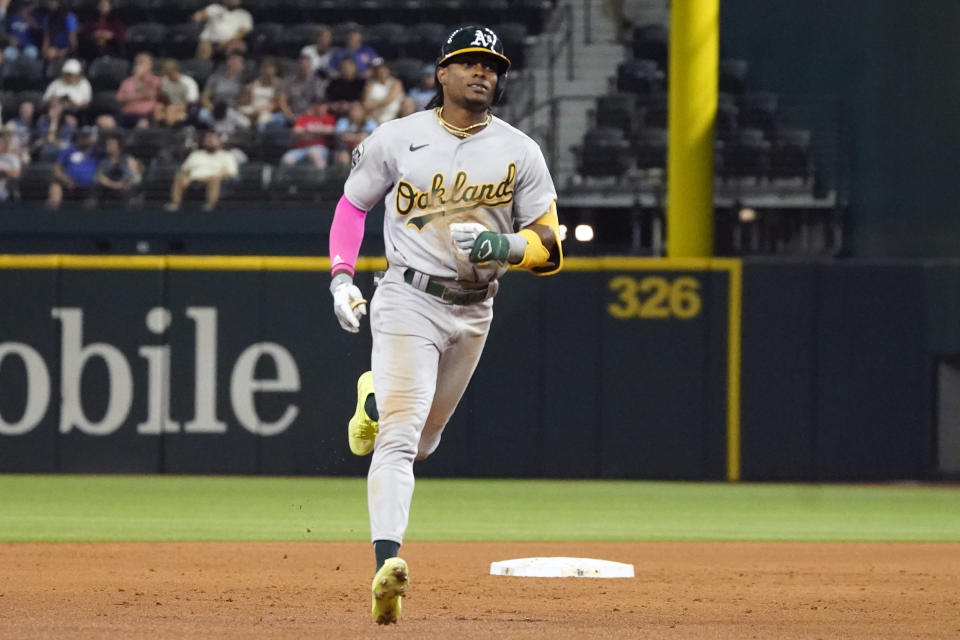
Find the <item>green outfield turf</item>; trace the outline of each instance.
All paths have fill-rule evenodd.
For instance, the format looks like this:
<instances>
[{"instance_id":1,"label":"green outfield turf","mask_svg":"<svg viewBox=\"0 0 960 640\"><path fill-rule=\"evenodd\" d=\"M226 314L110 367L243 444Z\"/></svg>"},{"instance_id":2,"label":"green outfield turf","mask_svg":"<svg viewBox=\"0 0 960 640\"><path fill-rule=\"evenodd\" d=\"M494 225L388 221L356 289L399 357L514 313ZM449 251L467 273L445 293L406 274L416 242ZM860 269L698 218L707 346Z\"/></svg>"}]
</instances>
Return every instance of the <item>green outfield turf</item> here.
<instances>
[{"instance_id":1,"label":"green outfield turf","mask_svg":"<svg viewBox=\"0 0 960 640\"><path fill-rule=\"evenodd\" d=\"M728 540L861 541L960 541L960 487L711 484L615 481L438 480L419 479L417 486L407 540L570 541ZM0 541L272 540L366 540L368 533L364 479L355 478L269 478L136 476L0 475Z\"/></svg>"}]
</instances>

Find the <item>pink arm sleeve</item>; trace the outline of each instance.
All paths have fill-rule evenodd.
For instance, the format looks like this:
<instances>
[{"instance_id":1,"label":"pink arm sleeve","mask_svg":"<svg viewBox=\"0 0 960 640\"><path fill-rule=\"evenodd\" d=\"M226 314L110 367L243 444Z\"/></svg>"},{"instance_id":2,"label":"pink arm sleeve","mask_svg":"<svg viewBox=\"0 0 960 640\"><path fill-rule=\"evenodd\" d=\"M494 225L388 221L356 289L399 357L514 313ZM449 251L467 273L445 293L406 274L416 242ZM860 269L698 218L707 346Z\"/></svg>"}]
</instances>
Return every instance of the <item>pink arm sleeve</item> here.
<instances>
[{"instance_id":1,"label":"pink arm sleeve","mask_svg":"<svg viewBox=\"0 0 960 640\"><path fill-rule=\"evenodd\" d=\"M331 274L340 271L345 271L353 275L363 237L366 212L354 206L344 194L337 204L329 236L329 252L331 264Z\"/></svg>"}]
</instances>

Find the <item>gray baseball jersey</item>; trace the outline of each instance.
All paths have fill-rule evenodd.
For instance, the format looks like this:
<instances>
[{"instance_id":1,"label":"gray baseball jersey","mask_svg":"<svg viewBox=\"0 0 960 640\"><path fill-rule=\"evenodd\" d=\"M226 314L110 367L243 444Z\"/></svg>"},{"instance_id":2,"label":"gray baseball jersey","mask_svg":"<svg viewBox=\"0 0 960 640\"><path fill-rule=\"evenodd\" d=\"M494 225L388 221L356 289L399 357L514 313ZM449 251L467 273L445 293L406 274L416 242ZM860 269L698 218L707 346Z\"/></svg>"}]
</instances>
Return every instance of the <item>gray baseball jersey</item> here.
<instances>
[{"instance_id":1,"label":"gray baseball jersey","mask_svg":"<svg viewBox=\"0 0 960 640\"><path fill-rule=\"evenodd\" d=\"M344 193L351 203L363 210L370 210L381 197L385 201L384 237L386 258L390 264L409 267L433 277L459 280L465 283L486 283L502 275L507 266L498 263L472 264L454 245L449 229L450 222L477 222L494 231L511 234L528 225L546 212L557 197L554 185L538 145L522 132L496 117L480 132L461 140L442 128L434 111L428 110L382 124L354 150L353 168L345 184Z\"/></svg>"}]
</instances>

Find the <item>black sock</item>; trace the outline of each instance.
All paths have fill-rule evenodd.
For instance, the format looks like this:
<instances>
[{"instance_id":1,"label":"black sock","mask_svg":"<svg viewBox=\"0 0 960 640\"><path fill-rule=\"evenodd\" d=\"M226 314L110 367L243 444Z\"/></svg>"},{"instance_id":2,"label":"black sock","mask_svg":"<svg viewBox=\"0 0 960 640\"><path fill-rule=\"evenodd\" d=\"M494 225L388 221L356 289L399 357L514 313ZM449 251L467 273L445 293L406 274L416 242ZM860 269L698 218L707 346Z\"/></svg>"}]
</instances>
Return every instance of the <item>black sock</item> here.
<instances>
[{"instance_id":1,"label":"black sock","mask_svg":"<svg viewBox=\"0 0 960 640\"><path fill-rule=\"evenodd\" d=\"M364 405L364 409L368 416L373 420L379 422L379 415L374 394L368 394L365 400Z\"/></svg>"},{"instance_id":2,"label":"black sock","mask_svg":"<svg viewBox=\"0 0 960 640\"><path fill-rule=\"evenodd\" d=\"M387 559L397 557L399 552L400 544L390 540L377 540L373 542L376 559L376 569L379 570L384 564Z\"/></svg>"}]
</instances>

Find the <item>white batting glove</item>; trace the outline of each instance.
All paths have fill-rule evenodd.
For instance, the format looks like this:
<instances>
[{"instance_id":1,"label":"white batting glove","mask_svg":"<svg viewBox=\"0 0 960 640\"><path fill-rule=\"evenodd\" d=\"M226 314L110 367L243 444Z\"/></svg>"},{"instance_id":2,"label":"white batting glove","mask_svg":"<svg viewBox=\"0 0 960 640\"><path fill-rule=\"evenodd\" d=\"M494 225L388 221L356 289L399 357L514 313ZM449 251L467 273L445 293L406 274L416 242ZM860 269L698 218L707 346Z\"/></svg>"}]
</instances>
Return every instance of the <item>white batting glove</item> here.
<instances>
[{"instance_id":1,"label":"white batting glove","mask_svg":"<svg viewBox=\"0 0 960 640\"><path fill-rule=\"evenodd\" d=\"M451 235L458 250L465 254L469 254L473 247L477 237L481 233L488 230L484 225L474 222L457 222L450 224Z\"/></svg>"},{"instance_id":2,"label":"white batting glove","mask_svg":"<svg viewBox=\"0 0 960 640\"><path fill-rule=\"evenodd\" d=\"M352 277L345 273L338 273L331 281L330 289L333 296L334 312L342 328L348 332L359 333L360 319L367 314L367 303L358 287L353 284Z\"/></svg>"}]
</instances>

